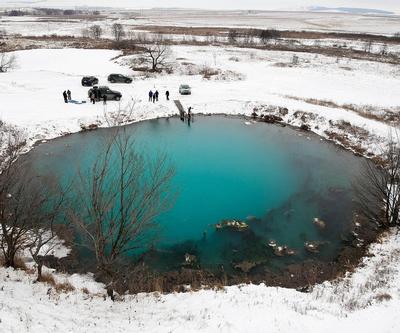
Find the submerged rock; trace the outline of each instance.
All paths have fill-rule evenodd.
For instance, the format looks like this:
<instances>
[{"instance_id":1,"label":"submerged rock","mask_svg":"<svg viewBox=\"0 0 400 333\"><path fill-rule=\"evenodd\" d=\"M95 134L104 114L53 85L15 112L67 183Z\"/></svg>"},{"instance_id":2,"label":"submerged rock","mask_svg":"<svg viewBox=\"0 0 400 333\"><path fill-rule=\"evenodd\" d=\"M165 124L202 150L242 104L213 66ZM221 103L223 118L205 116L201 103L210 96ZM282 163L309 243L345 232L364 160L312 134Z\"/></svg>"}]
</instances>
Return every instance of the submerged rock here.
<instances>
[{"instance_id":1,"label":"submerged rock","mask_svg":"<svg viewBox=\"0 0 400 333\"><path fill-rule=\"evenodd\" d=\"M322 243L317 241L308 241L304 243L305 247L306 250L312 253L319 253L319 248Z\"/></svg>"},{"instance_id":2,"label":"submerged rock","mask_svg":"<svg viewBox=\"0 0 400 333\"><path fill-rule=\"evenodd\" d=\"M247 223L241 221L235 220L225 220L220 223L216 224L215 227L218 231L219 230L226 228L235 229L233 230L241 231L245 230L249 227Z\"/></svg>"},{"instance_id":3,"label":"submerged rock","mask_svg":"<svg viewBox=\"0 0 400 333\"><path fill-rule=\"evenodd\" d=\"M286 252L286 246L276 246L274 249L274 254L277 256L284 256Z\"/></svg>"},{"instance_id":4,"label":"submerged rock","mask_svg":"<svg viewBox=\"0 0 400 333\"><path fill-rule=\"evenodd\" d=\"M318 228L323 229L326 227L326 222L318 218L314 218L313 220L313 224L317 226Z\"/></svg>"},{"instance_id":5,"label":"submerged rock","mask_svg":"<svg viewBox=\"0 0 400 333\"><path fill-rule=\"evenodd\" d=\"M197 257L195 255L191 255L187 253L185 255L185 264L193 264L197 262Z\"/></svg>"},{"instance_id":6,"label":"submerged rock","mask_svg":"<svg viewBox=\"0 0 400 333\"><path fill-rule=\"evenodd\" d=\"M274 254L277 256L283 257L284 256L292 256L296 254L296 252L295 250L290 248L286 245L282 245L284 246L278 246L274 247Z\"/></svg>"},{"instance_id":7,"label":"submerged rock","mask_svg":"<svg viewBox=\"0 0 400 333\"><path fill-rule=\"evenodd\" d=\"M245 273L247 273L253 268L257 266L257 264L256 262L244 261L234 265L235 270L236 269L238 269Z\"/></svg>"}]
</instances>

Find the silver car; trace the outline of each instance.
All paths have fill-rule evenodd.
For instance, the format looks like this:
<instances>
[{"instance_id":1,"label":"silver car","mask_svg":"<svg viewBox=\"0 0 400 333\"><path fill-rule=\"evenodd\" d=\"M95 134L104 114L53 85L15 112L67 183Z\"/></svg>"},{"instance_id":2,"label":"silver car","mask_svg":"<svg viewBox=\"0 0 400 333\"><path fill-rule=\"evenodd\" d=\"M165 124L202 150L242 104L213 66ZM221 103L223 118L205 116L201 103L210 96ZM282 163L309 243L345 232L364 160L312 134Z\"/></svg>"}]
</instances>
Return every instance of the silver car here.
<instances>
[{"instance_id":1,"label":"silver car","mask_svg":"<svg viewBox=\"0 0 400 333\"><path fill-rule=\"evenodd\" d=\"M179 89L179 93L182 95L191 95L191 88L190 86L186 84L181 84L183 85L180 85Z\"/></svg>"}]
</instances>

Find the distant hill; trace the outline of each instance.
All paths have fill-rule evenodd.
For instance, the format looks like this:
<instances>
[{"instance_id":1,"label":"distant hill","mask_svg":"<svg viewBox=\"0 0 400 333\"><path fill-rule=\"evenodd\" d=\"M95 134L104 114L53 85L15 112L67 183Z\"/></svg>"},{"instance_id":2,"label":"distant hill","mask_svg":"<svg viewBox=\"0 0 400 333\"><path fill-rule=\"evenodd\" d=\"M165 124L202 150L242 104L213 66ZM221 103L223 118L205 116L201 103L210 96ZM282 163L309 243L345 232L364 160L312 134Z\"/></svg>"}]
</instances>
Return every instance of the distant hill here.
<instances>
[{"instance_id":1,"label":"distant hill","mask_svg":"<svg viewBox=\"0 0 400 333\"><path fill-rule=\"evenodd\" d=\"M307 8L311 11L324 12L336 12L340 13L359 14L374 14L387 15L391 15L396 14L393 12L384 10L376 9L365 8L343 7L330 7L315 6Z\"/></svg>"}]
</instances>

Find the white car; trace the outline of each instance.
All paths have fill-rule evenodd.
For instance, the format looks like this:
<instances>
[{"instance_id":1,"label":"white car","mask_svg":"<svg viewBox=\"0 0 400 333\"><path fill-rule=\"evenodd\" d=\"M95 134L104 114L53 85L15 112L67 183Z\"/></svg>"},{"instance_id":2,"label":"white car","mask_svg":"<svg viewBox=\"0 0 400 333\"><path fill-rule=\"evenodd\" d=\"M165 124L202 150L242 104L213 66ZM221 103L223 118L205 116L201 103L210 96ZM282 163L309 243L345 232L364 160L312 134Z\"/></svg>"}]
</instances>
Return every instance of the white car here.
<instances>
[{"instance_id":1,"label":"white car","mask_svg":"<svg viewBox=\"0 0 400 333\"><path fill-rule=\"evenodd\" d=\"M191 95L191 88L190 86L186 84L181 84L183 85L180 85L179 89L179 93L182 95Z\"/></svg>"}]
</instances>

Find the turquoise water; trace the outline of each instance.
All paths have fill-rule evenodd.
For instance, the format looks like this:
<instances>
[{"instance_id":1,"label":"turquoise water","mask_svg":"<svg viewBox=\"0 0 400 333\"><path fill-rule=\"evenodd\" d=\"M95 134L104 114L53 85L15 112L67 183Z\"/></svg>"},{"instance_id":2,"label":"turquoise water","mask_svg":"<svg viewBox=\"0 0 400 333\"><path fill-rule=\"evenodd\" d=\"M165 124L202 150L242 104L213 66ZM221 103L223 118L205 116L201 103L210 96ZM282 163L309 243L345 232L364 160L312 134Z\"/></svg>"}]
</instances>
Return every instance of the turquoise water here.
<instances>
[{"instance_id":1,"label":"turquoise water","mask_svg":"<svg viewBox=\"0 0 400 333\"><path fill-rule=\"evenodd\" d=\"M287 264L314 257L323 260L334 260L342 247L341 236L348 234L352 223L353 206L351 190L351 182L361 169L362 160L313 135L287 128L259 123L247 125L243 119L218 116L208 117L196 117L190 126L175 118L146 121L128 127L139 146L150 155L165 151L177 169L172 187L180 192L173 209L157 218L159 241L146 258L147 262L157 269L174 269L183 265L185 253L196 255L199 266L213 269L223 266L227 269L233 269L234 264L247 260L255 262L264 267L279 268ZM87 166L98 152L98 146L108 129L101 129L96 131L76 134L55 140L37 147L28 155L38 173L53 172L60 178L68 179L75 177L76 169ZM249 227L244 231L224 229L217 231L214 225L225 219L238 219L246 222ZM286 245L297 252L294 256L278 257L267 244L272 238L280 245ZM324 243L317 254L312 254L304 250L304 241L319 241ZM326 228L319 228L312 221L317 217L326 222Z\"/></svg>"}]
</instances>

